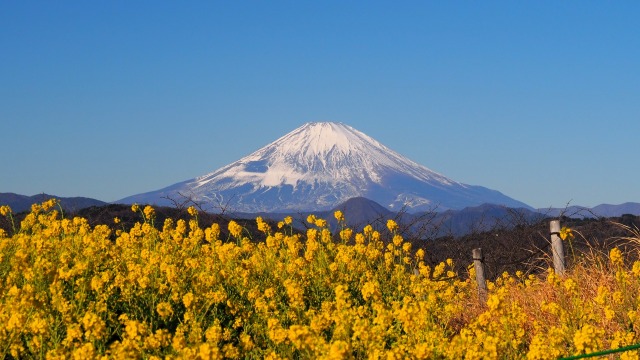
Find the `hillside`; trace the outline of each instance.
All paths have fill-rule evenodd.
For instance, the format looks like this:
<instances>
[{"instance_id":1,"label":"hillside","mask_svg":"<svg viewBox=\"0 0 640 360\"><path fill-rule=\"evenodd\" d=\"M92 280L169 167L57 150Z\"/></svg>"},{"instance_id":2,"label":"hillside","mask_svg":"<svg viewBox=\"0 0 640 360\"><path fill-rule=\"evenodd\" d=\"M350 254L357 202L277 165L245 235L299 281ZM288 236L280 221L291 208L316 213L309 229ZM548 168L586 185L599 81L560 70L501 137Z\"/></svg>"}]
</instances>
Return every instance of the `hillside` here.
<instances>
[{"instance_id":1,"label":"hillside","mask_svg":"<svg viewBox=\"0 0 640 360\"><path fill-rule=\"evenodd\" d=\"M0 193L0 205L8 205L16 212L28 211L34 203L41 203L52 198L58 199L63 209L70 211L75 211L92 206L99 206L107 204L106 202L90 198L82 197L59 197L54 195L44 194L40 194L29 196L12 193Z\"/></svg>"}]
</instances>

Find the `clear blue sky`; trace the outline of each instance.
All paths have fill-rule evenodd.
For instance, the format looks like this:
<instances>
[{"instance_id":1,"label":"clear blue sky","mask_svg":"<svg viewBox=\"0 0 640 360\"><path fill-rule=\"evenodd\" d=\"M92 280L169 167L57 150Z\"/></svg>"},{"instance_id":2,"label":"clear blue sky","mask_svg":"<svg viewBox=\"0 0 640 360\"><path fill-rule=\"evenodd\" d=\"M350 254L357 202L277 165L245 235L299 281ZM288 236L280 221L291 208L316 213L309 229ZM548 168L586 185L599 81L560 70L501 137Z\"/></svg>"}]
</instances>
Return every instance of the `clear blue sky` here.
<instances>
[{"instance_id":1,"label":"clear blue sky","mask_svg":"<svg viewBox=\"0 0 640 360\"><path fill-rule=\"evenodd\" d=\"M535 207L640 202L640 20L640 1L408 1L177 1L2 1L0 11L0 191L31 195L44 192L64 196L85 196L110 201L159 188L215 170L250 153L308 121L335 121L347 123L413 160L458 181L493 188Z\"/></svg>"}]
</instances>

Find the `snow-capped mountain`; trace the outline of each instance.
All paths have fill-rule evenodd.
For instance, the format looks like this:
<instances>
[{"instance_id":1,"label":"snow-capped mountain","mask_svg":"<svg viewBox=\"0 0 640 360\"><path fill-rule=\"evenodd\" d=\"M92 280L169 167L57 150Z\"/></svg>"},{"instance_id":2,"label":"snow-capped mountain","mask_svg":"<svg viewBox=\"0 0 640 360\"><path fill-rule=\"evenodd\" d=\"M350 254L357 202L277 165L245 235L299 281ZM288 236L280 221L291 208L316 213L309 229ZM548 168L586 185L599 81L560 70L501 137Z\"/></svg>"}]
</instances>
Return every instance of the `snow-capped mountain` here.
<instances>
[{"instance_id":1,"label":"snow-capped mountain","mask_svg":"<svg viewBox=\"0 0 640 360\"><path fill-rule=\"evenodd\" d=\"M128 197L118 202L127 203L148 203L160 205L171 205L174 201L181 202L188 198L213 210L220 205L231 211L254 212L270 212L316 210L328 210L352 197L365 197L396 211L404 207L409 211L458 209L488 203L504 205L511 207L529 207L523 203L510 198L495 190L459 183L406 158L363 133L345 124L329 122L315 122L305 124L255 152L214 172L158 190Z\"/></svg>"}]
</instances>

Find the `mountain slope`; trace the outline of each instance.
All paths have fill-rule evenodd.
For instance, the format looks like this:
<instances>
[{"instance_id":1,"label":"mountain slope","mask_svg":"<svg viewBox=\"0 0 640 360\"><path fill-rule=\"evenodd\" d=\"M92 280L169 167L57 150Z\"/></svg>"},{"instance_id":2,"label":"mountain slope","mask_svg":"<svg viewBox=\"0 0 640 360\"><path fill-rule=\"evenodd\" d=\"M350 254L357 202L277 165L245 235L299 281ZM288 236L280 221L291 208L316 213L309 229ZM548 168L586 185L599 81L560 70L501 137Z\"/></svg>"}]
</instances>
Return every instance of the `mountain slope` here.
<instances>
[{"instance_id":1,"label":"mountain slope","mask_svg":"<svg viewBox=\"0 0 640 360\"><path fill-rule=\"evenodd\" d=\"M244 158L206 175L169 186L163 189L126 198L119 201L126 203L150 203L169 205L171 200L182 200L187 197L199 203L208 204L212 207L221 203L233 211L256 212L277 212L311 210L328 210L351 198L366 197L392 210L406 209L410 211L428 210L437 207L441 210L461 208L488 203L517 207L527 206L500 193L483 187L466 185L450 179L406 158L363 133L347 125L340 123L323 122L306 124Z\"/></svg>"}]
</instances>

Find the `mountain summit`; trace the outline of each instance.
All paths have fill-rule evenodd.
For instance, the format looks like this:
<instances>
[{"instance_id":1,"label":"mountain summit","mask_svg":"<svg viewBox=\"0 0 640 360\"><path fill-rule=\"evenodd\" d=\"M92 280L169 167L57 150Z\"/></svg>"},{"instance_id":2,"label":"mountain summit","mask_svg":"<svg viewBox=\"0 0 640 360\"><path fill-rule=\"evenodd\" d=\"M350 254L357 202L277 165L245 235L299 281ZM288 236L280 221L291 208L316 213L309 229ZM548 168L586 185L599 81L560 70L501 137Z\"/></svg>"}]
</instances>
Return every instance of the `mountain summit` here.
<instances>
[{"instance_id":1,"label":"mountain summit","mask_svg":"<svg viewBox=\"0 0 640 360\"><path fill-rule=\"evenodd\" d=\"M392 210L399 210L405 206L409 211L456 209L488 203L504 205L511 207L529 207L496 191L478 186L471 186L454 181L406 158L363 133L345 124L330 122L313 122L305 124L255 152L214 172L152 192L132 196L119 201L127 203L149 203L163 205L189 198L197 202L214 206L224 204L229 210L247 212L315 211L330 209L353 197L364 197L375 201Z\"/></svg>"}]
</instances>

